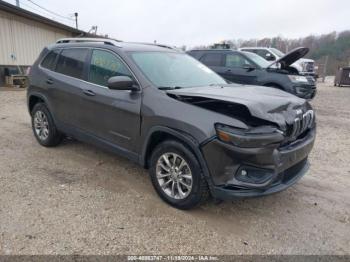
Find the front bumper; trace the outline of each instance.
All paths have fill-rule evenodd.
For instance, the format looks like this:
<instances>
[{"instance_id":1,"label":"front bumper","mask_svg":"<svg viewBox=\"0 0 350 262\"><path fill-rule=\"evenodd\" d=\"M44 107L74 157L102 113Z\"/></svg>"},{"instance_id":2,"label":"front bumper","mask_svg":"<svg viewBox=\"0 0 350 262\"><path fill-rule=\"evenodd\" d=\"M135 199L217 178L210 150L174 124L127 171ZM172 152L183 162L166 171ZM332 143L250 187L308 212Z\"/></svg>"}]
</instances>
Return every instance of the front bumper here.
<instances>
[{"instance_id":1,"label":"front bumper","mask_svg":"<svg viewBox=\"0 0 350 262\"><path fill-rule=\"evenodd\" d=\"M315 72L301 71L303 72L299 72L300 75L309 76L311 76L316 79L318 78L318 74Z\"/></svg>"},{"instance_id":2,"label":"front bumper","mask_svg":"<svg viewBox=\"0 0 350 262\"><path fill-rule=\"evenodd\" d=\"M307 158L313 146L316 132L314 128L307 133L304 137L286 146L272 145L262 148L241 148L226 144L216 139L213 140L202 147L202 151L208 167L211 177L211 192L214 197L220 199L229 199L243 197L250 197L261 196L278 192L287 188L295 183L307 172L309 165Z\"/></svg>"}]
</instances>

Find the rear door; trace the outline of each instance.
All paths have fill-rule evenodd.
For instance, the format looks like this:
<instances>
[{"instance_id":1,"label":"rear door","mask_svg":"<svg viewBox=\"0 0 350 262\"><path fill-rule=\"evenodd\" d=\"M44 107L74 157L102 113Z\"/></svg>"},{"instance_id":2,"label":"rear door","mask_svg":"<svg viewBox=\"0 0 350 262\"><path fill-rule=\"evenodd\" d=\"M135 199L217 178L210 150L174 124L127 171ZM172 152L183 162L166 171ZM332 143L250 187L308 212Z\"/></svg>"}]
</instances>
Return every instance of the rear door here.
<instances>
[{"instance_id":1,"label":"rear door","mask_svg":"<svg viewBox=\"0 0 350 262\"><path fill-rule=\"evenodd\" d=\"M55 68L50 68L55 71L50 71L45 80L47 88L56 120L60 124L62 123L67 125L74 126L78 125L79 118L77 114L78 109L78 102L80 98L82 81L85 75L85 65L87 61L89 50L86 48L71 48L67 49L63 49L59 55ZM44 66L45 59L43 63Z\"/></svg>"},{"instance_id":2,"label":"rear door","mask_svg":"<svg viewBox=\"0 0 350 262\"><path fill-rule=\"evenodd\" d=\"M241 54L232 52L233 53L226 53L225 56L225 68L224 72L223 77L228 80L235 83L246 84L255 84L256 82L257 74L257 70L256 69L252 70L246 68L246 67L250 67L254 68L255 66L248 60L243 56Z\"/></svg>"},{"instance_id":3,"label":"rear door","mask_svg":"<svg viewBox=\"0 0 350 262\"><path fill-rule=\"evenodd\" d=\"M223 66L224 63L223 58L224 57L222 53L218 52L208 52L203 55L202 55L199 60L204 64L211 68L214 71L218 74L222 76L224 72L225 68Z\"/></svg>"},{"instance_id":4,"label":"rear door","mask_svg":"<svg viewBox=\"0 0 350 262\"><path fill-rule=\"evenodd\" d=\"M129 151L135 151L135 141L139 135L140 126L141 91L111 90L107 87L107 82L110 77L115 76L128 76L135 80L135 84L138 84L130 69L117 54L111 51L102 49L92 49L88 65L88 78L82 87L82 94L79 106L79 126L86 131L105 141L111 142L111 143Z\"/></svg>"}]
</instances>

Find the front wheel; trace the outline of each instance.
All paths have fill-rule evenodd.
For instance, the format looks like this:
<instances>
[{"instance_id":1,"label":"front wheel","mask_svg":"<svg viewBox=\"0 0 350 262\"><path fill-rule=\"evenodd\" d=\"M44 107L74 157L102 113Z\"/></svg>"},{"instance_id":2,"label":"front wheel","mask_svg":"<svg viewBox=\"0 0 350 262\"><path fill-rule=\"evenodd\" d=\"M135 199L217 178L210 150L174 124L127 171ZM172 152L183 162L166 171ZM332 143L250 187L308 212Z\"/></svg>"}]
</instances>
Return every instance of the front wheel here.
<instances>
[{"instance_id":1,"label":"front wheel","mask_svg":"<svg viewBox=\"0 0 350 262\"><path fill-rule=\"evenodd\" d=\"M191 151L185 146L183 144L176 141L165 141L156 147L152 154L150 164L150 174L153 185L158 194L164 201L173 206L180 209L190 209L206 201L209 196L209 190L197 159Z\"/></svg>"}]
</instances>

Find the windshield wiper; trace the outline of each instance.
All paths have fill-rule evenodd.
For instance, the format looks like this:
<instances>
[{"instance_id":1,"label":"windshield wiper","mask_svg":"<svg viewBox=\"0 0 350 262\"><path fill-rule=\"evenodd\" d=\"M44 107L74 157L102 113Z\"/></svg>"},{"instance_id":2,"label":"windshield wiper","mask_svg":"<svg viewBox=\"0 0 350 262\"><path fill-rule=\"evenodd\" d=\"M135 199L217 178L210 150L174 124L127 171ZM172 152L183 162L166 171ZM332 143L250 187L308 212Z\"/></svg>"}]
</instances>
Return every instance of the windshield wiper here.
<instances>
[{"instance_id":1,"label":"windshield wiper","mask_svg":"<svg viewBox=\"0 0 350 262\"><path fill-rule=\"evenodd\" d=\"M170 87L162 86L157 88L160 90L169 90L180 89L183 87L177 86Z\"/></svg>"}]
</instances>

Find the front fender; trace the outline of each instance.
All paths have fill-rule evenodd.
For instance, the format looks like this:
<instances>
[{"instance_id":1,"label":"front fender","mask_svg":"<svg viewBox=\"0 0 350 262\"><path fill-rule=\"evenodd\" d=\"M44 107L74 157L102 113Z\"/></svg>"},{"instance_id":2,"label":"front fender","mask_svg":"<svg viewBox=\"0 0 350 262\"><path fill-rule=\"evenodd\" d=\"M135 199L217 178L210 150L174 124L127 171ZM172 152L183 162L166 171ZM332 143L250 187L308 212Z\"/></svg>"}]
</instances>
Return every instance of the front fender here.
<instances>
[{"instance_id":1,"label":"front fender","mask_svg":"<svg viewBox=\"0 0 350 262\"><path fill-rule=\"evenodd\" d=\"M191 149L191 150L195 155L200 164L203 173L209 185L212 185L212 182L210 178L209 170L207 166L202 153L200 149L200 145L198 141L193 137L191 135L179 130L163 126L153 126L148 132L145 138L142 148L139 161L141 165L145 167L147 165L148 153L148 149L151 143L152 137L155 133L160 132L168 134L174 137L182 142Z\"/></svg>"}]
</instances>

